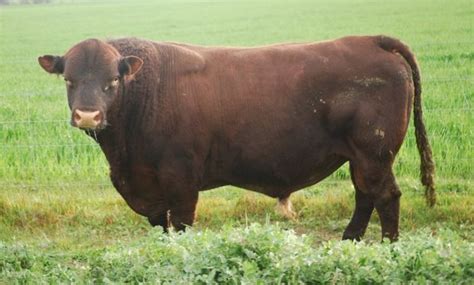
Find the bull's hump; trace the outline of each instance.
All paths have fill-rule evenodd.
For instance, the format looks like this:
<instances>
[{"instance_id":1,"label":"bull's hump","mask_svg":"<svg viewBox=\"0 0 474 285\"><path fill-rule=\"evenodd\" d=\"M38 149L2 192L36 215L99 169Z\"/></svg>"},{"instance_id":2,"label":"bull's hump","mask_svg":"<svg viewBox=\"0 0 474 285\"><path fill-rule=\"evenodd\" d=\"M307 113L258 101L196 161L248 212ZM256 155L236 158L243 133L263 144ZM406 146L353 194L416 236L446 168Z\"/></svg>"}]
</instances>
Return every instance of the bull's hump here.
<instances>
[{"instance_id":1,"label":"bull's hump","mask_svg":"<svg viewBox=\"0 0 474 285\"><path fill-rule=\"evenodd\" d=\"M202 71L206 67L206 62L203 56L197 52L188 48L170 43L170 47L174 50L173 55L174 53L174 67L178 73L194 73Z\"/></svg>"}]
</instances>

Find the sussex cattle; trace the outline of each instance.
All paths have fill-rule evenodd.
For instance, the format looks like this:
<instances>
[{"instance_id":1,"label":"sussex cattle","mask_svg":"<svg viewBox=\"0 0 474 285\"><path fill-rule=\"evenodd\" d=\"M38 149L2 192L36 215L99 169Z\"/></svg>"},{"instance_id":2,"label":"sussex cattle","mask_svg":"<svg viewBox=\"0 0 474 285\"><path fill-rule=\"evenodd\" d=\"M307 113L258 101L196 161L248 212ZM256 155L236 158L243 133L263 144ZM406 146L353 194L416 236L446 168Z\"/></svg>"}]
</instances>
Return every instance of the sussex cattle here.
<instances>
[{"instance_id":1,"label":"sussex cattle","mask_svg":"<svg viewBox=\"0 0 474 285\"><path fill-rule=\"evenodd\" d=\"M292 214L289 197L293 192L319 182L348 162L355 191L355 210L342 238L359 240L363 236L373 210L378 211L383 236L395 241L399 233L399 207L401 194L392 170L393 163L405 137L413 109L417 145L421 158L421 176L429 204L435 203L432 154L422 117L420 73L414 54L399 40L385 36L350 36L330 41L296 44L279 44L254 48L211 47L129 38L108 40L88 39L78 43L62 56L47 55L39 57L39 65L49 73L62 74L65 79L72 126L82 129L100 145L110 165L110 176L114 186L132 209L147 218L152 225L162 226L165 230L171 225L180 230L193 224L199 192L225 185L233 185L275 197L288 215Z\"/></svg>"}]
</instances>

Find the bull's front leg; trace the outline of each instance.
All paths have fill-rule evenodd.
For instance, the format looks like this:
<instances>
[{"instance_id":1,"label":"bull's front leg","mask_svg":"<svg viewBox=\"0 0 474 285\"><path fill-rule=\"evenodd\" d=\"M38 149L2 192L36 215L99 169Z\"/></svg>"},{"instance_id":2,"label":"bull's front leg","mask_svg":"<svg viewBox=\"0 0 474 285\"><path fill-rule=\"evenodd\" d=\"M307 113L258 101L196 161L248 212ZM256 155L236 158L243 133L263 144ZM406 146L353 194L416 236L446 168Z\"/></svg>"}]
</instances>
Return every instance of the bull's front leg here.
<instances>
[{"instance_id":1,"label":"bull's front leg","mask_svg":"<svg viewBox=\"0 0 474 285\"><path fill-rule=\"evenodd\" d=\"M197 190L195 193L191 193L188 195L183 196L179 195L171 195L168 200L167 207L163 207L151 208L150 214L147 214L148 220L152 226L161 226L165 232L168 232L168 228L172 225L176 230L180 231L184 231L188 226L192 226L194 221L195 217L196 206L198 201L198 194ZM164 212L163 209L170 209Z\"/></svg>"},{"instance_id":2,"label":"bull's front leg","mask_svg":"<svg viewBox=\"0 0 474 285\"><path fill-rule=\"evenodd\" d=\"M169 211L162 211L161 213L157 214L152 214L148 216L148 220L151 225L154 226L161 226L166 233L168 232L169 224Z\"/></svg>"},{"instance_id":3,"label":"bull's front leg","mask_svg":"<svg viewBox=\"0 0 474 285\"><path fill-rule=\"evenodd\" d=\"M198 201L198 191L187 192L189 193L183 196L181 195L175 196L172 202L170 212L170 217L171 223L176 230L180 231L184 231L188 226L192 226L194 221L195 217L196 206Z\"/></svg>"},{"instance_id":4,"label":"bull's front leg","mask_svg":"<svg viewBox=\"0 0 474 285\"><path fill-rule=\"evenodd\" d=\"M166 197L170 212L169 215L171 224L177 231L184 231L188 226L192 226L195 218L196 208L198 200L201 177L199 170L203 168L199 165L193 164L191 160L180 159L172 156L169 158L163 160L157 172L157 179L159 186L159 191L163 193Z\"/></svg>"}]
</instances>

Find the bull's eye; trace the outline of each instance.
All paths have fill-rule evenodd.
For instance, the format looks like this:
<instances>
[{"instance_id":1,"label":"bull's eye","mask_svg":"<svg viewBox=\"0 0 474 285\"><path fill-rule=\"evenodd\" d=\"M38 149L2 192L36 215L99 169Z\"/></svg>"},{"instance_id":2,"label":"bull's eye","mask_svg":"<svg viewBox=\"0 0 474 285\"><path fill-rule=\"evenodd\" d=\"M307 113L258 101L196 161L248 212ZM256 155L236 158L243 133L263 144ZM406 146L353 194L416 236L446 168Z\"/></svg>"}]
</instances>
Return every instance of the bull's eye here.
<instances>
[{"instance_id":1,"label":"bull's eye","mask_svg":"<svg viewBox=\"0 0 474 285\"><path fill-rule=\"evenodd\" d=\"M119 83L119 77L116 77L110 81L109 85L107 85L104 89L104 91L108 91L110 89L117 87Z\"/></svg>"},{"instance_id":2,"label":"bull's eye","mask_svg":"<svg viewBox=\"0 0 474 285\"><path fill-rule=\"evenodd\" d=\"M119 78L117 77L115 77L111 82L111 87L115 87L118 86L119 82Z\"/></svg>"}]
</instances>

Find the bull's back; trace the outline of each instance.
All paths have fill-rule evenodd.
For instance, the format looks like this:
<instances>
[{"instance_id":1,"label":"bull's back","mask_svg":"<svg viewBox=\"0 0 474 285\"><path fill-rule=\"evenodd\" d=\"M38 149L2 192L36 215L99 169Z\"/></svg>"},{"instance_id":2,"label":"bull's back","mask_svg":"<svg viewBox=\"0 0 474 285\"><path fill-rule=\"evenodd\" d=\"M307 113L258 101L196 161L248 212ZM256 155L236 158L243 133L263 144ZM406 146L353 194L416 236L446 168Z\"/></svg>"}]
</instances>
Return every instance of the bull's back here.
<instances>
[{"instance_id":1,"label":"bull's back","mask_svg":"<svg viewBox=\"0 0 474 285\"><path fill-rule=\"evenodd\" d=\"M275 144L275 140L289 134L295 139L300 139L300 143L304 143L309 135L313 134L312 142L327 135L332 136L346 128L351 116L360 108L371 108L380 113L394 105L401 110L406 109L407 97L402 94L413 94L411 71L401 56L387 52L379 47L372 37L349 37L333 41L309 44L293 44L244 49L230 48L215 48L199 50L206 62L206 67L194 81L205 82L203 90L197 90L199 99L208 104L207 110L218 128L232 128L236 134L234 141L245 143L255 142L255 138L264 135L266 140Z\"/></svg>"},{"instance_id":2,"label":"bull's back","mask_svg":"<svg viewBox=\"0 0 474 285\"><path fill-rule=\"evenodd\" d=\"M205 82L205 87L201 93L207 93L202 99L217 102L222 111L221 120L230 120L237 122L245 118L249 120L257 115L254 123L263 122L260 118L260 114L269 116L278 122L281 117L287 121L305 114L311 118L321 119L321 115L339 106L349 103L356 103L362 99L377 106L377 101L397 98L387 98L393 94L383 93L387 89L396 89L401 92L406 91L406 85L411 83L411 71L401 56L387 52L379 47L372 37L348 37L333 41L307 44L287 44L256 48L196 48L205 60L206 66L201 75L196 77L196 81ZM370 94L379 94L378 100L369 97Z\"/></svg>"}]
</instances>

